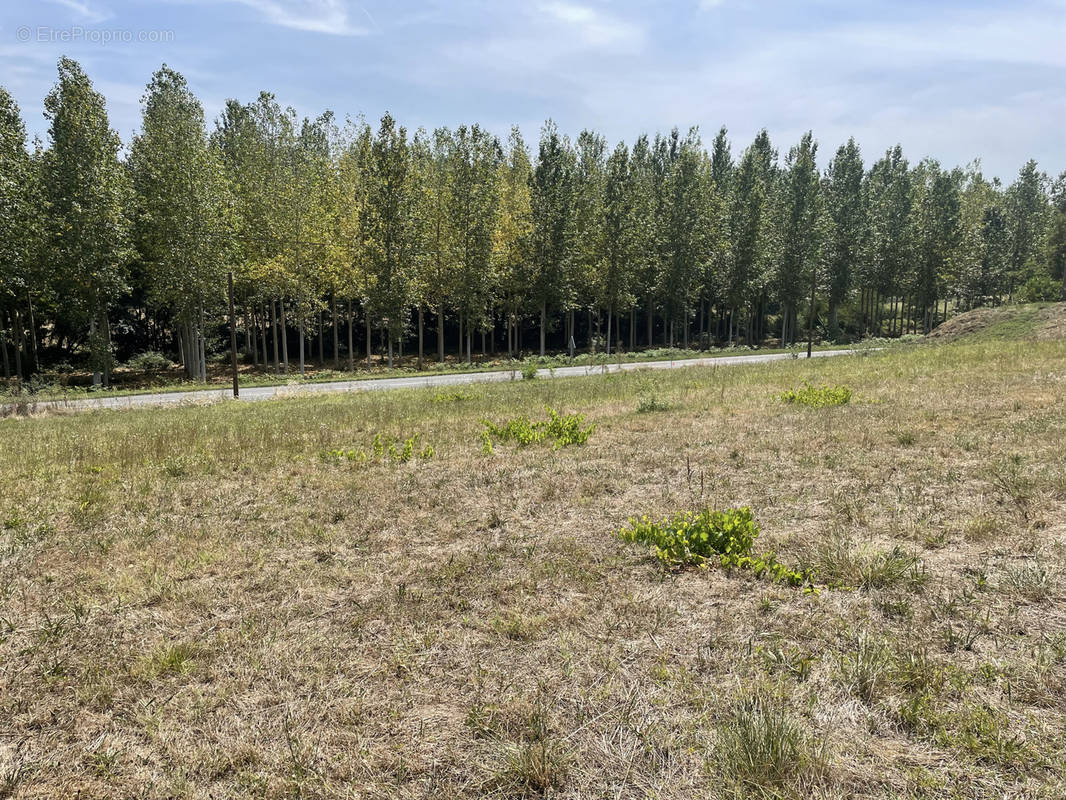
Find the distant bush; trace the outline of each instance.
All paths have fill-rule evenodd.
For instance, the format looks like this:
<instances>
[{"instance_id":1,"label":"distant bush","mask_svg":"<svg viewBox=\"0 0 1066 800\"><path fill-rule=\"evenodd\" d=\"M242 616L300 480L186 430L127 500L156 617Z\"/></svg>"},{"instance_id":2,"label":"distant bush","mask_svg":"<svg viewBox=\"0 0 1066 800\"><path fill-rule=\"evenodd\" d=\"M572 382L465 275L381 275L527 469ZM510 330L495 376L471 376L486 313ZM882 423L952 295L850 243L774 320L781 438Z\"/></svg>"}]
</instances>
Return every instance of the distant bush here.
<instances>
[{"instance_id":1,"label":"distant bush","mask_svg":"<svg viewBox=\"0 0 1066 800\"><path fill-rule=\"evenodd\" d=\"M1034 275L1022 285L1018 292L1018 300L1023 303L1048 301L1053 302L1061 300L1064 293L1063 284L1046 273L1039 273Z\"/></svg>"},{"instance_id":2,"label":"distant bush","mask_svg":"<svg viewBox=\"0 0 1066 800\"><path fill-rule=\"evenodd\" d=\"M537 377L538 369L536 362L527 362L522 367L521 372L523 380L532 380Z\"/></svg>"},{"instance_id":3,"label":"distant bush","mask_svg":"<svg viewBox=\"0 0 1066 800\"><path fill-rule=\"evenodd\" d=\"M806 381L801 389L790 389L780 394L780 399L787 404L801 405L816 408L838 406L848 404L852 397L852 390L845 386L826 386L816 387Z\"/></svg>"},{"instance_id":4,"label":"distant bush","mask_svg":"<svg viewBox=\"0 0 1066 800\"><path fill-rule=\"evenodd\" d=\"M153 351L146 351L131 358L126 364L127 368L145 372L158 372L169 368L173 366L173 362L163 354Z\"/></svg>"},{"instance_id":5,"label":"distant bush","mask_svg":"<svg viewBox=\"0 0 1066 800\"><path fill-rule=\"evenodd\" d=\"M766 575L775 581L799 586L808 581L809 574L793 570L778 562L772 551L757 557L751 554L760 530L749 507L721 510L705 510L699 513L681 512L659 521L652 521L647 517L630 519L629 526L620 530L618 534L625 542L651 544L653 554L666 567L703 566L716 562L724 567L749 570L759 577Z\"/></svg>"},{"instance_id":6,"label":"distant bush","mask_svg":"<svg viewBox=\"0 0 1066 800\"><path fill-rule=\"evenodd\" d=\"M583 427L584 415L576 414L560 414L551 407L547 408L548 420L532 421L527 417L515 417L500 425L482 419L484 429L480 435L485 453L492 453L494 441L498 443L512 442L522 447L547 441L551 441L555 450L573 444L585 444L595 429L595 425Z\"/></svg>"}]
</instances>

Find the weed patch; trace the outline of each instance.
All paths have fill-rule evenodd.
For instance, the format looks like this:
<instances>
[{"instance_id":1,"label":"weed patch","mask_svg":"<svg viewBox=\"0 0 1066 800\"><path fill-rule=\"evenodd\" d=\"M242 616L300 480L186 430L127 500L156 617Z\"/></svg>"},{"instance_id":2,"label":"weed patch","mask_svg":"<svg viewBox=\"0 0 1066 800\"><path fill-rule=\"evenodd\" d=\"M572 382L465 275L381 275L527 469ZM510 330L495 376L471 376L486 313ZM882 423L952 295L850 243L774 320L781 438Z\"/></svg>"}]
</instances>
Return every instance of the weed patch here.
<instances>
[{"instance_id":1,"label":"weed patch","mask_svg":"<svg viewBox=\"0 0 1066 800\"><path fill-rule=\"evenodd\" d=\"M481 434L483 449L487 453L491 453L495 444L513 443L520 447L551 441L554 451L573 444L585 444L595 429L595 425L583 427L584 415L576 414L560 414L551 407L547 408L548 419L534 422L528 417L515 417L500 425L482 419L484 429Z\"/></svg>"},{"instance_id":2,"label":"weed patch","mask_svg":"<svg viewBox=\"0 0 1066 800\"><path fill-rule=\"evenodd\" d=\"M402 440L392 437L387 437L379 433L374 437L369 451L361 449L332 449L324 451L321 455L324 461L335 464L406 463L416 457L421 460L428 460L433 458L435 454L434 448L427 444L419 450L420 433Z\"/></svg>"},{"instance_id":3,"label":"weed patch","mask_svg":"<svg viewBox=\"0 0 1066 800\"><path fill-rule=\"evenodd\" d=\"M755 540L761 531L749 507L721 510L705 510L699 513L681 512L659 521L631 518L628 526L617 533L624 541L651 545L653 554L667 568L690 566L704 567L715 562L728 569L734 568L748 570L758 577L767 576L776 582L801 585L809 581L810 574L792 569L778 562L772 551L758 556L752 555Z\"/></svg>"},{"instance_id":4,"label":"weed patch","mask_svg":"<svg viewBox=\"0 0 1066 800\"><path fill-rule=\"evenodd\" d=\"M791 405L800 405L815 408L833 407L848 404L852 398L852 390L846 386L814 386L806 381L801 389L790 389L784 392L779 396L782 402Z\"/></svg>"}]
</instances>

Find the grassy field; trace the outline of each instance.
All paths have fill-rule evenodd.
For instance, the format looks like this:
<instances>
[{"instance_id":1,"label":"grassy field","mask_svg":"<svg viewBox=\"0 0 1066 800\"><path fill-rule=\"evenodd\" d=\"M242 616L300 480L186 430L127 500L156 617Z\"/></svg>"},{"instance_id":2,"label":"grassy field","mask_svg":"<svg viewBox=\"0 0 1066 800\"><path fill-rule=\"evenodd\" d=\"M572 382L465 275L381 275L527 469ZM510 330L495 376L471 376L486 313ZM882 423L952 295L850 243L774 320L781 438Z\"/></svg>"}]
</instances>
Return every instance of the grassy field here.
<instances>
[{"instance_id":1,"label":"grassy field","mask_svg":"<svg viewBox=\"0 0 1066 800\"><path fill-rule=\"evenodd\" d=\"M843 358L485 385L442 393L426 390L0 420L0 797L79 798L691 798L695 797L1062 798L1066 786L1066 344L988 339L904 347ZM762 529L755 547L814 577L797 587L743 569L662 567L646 548L615 535L631 516L749 506ZM596 427L584 445L497 443L486 453L482 420L544 417L546 407L583 414ZM852 389L847 405L813 408L783 403L779 395L806 382Z\"/></svg>"}]
</instances>

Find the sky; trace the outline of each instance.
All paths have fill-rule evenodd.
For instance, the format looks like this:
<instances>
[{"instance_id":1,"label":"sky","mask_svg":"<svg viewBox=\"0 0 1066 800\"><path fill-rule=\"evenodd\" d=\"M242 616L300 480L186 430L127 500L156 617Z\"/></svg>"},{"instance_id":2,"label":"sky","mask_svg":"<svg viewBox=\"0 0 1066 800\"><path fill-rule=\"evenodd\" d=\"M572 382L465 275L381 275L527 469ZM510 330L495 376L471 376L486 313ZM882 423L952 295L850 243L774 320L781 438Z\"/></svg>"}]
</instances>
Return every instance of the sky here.
<instances>
[{"instance_id":1,"label":"sky","mask_svg":"<svg viewBox=\"0 0 1066 800\"><path fill-rule=\"evenodd\" d=\"M386 110L410 129L477 122L503 137L517 123L531 147L548 117L574 138L585 127L629 143L640 133L698 126L707 145L723 124L738 154L764 126L782 155L809 129L814 132L822 165L849 136L857 138L868 164L898 141L913 163L928 155L951 167L980 158L985 173L1009 182L1029 157L1054 176L1066 168L1066 0L1005 0L1001 2L805 0L543 0L415 0L404 2L337 0L7 0L0 5L0 82L19 102L30 136L48 137L42 100L56 80L56 62L62 54L77 59L106 99L112 125L127 143L138 128L144 87L162 62L183 73L205 108L210 128L227 98L251 101L264 89L308 117L330 108L340 117L364 115L373 124Z\"/></svg>"}]
</instances>

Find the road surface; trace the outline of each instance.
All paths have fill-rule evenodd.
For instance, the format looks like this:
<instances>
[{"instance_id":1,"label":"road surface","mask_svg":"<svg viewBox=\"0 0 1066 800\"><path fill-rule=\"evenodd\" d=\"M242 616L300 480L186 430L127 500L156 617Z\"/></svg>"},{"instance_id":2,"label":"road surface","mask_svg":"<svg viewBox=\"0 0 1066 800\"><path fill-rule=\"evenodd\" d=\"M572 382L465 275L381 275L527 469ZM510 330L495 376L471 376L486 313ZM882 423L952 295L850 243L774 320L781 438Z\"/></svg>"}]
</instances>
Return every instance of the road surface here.
<instances>
[{"instance_id":1,"label":"road surface","mask_svg":"<svg viewBox=\"0 0 1066 800\"><path fill-rule=\"evenodd\" d=\"M240 401L268 400L302 395L437 387L522 380L520 370L494 371L427 375L411 377L348 380L316 383L297 383L273 386L241 387ZM30 404L33 410L57 409L74 411L206 403L232 399L232 389L180 391L46 401ZM552 369L538 369L537 378L553 378L585 376L622 371L649 369L667 369L700 366L722 367L794 359L794 353L776 353L712 357L676 360L612 363L602 365L559 367ZM851 354L857 351L848 349L814 351L813 357L830 357Z\"/></svg>"}]
</instances>

